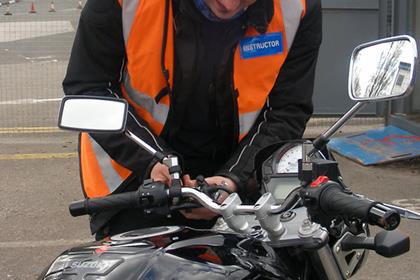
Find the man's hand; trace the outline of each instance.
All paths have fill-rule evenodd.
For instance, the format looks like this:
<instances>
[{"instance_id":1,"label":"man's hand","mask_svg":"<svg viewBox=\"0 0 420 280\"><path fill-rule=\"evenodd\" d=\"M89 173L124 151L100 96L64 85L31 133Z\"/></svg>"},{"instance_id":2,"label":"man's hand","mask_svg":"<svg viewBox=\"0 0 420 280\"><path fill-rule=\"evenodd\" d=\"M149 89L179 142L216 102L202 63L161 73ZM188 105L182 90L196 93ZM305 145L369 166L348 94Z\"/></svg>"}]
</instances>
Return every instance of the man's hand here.
<instances>
[{"instance_id":1,"label":"man's hand","mask_svg":"<svg viewBox=\"0 0 420 280\"><path fill-rule=\"evenodd\" d=\"M191 212L181 211L181 212L187 219L200 220L200 219L207 220L211 220L219 214L217 214L203 207L203 208L192 209ZM204 180L210 185L215 185L224 186L232 192L236 192L237 190L236 184L230 179L225 177L219 176L212 176L214 177L209 177ZM183 180L184 186L192 187L196 187L196 180L191 180L190 175L184 175ZM221 203L226 199L229 194L221 190L221 194L216 202Z\"/></svg>"},{"instance_id":2,"label":"man's hand","mask_svg":"<svg viewBox=\"0 0 420 280\"><path fill-rule=\"evenodd\" d=\"M224 186L230 190L232 192L237 192L237 187L235 183L229 178L224 177L220 176L212 176L214 177L209 177L205 179L208 184L211 185L215 185ZM224 193L226 193L225 191ZM222 200L221 202L223 202Z\"/></svg>"},{"instance_id":3,"label":"man's hand","mask_svg":"<svg viewBox=\"0 0 420 280\"><path fill-rule=\"evenodd\" d=\"M150 178L154 180L155 181L159 181L164 183L169 186L171 183L171 178L169 172L169 170L167 166L158 162L153 166L153 167L150 174Z\"/></svg>"}]
</instances>

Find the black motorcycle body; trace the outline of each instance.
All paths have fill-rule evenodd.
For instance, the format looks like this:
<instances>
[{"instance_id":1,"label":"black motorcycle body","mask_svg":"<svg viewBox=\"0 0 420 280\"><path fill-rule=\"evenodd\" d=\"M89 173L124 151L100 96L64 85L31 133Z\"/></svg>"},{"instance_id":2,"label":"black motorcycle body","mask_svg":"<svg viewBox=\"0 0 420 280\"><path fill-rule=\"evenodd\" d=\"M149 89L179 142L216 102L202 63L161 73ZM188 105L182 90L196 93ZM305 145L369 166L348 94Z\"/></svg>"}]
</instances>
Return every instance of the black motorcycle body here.
<instances>
[{"instance_id":1,"label":"black motorcycle body","mask_svg":"<svg viewBox=\"0 0 420 280\"><path fill-rule=\"evenodd\" d=\"M287 255L285 251L275 250L263 242L235 233L225 233L200 230L196 230L186 227L169 226L136 230L122 234L100 241L73 248L61 254L43 274L39 279L52 280L58 279L75 280L95 279L108 280L173 279L204 279L208 280L219 279L275 279L286 280L299 279L295 272L299 270L296 262L292 262L290 258L278 257Z\"/></svg>"}]
</instances>

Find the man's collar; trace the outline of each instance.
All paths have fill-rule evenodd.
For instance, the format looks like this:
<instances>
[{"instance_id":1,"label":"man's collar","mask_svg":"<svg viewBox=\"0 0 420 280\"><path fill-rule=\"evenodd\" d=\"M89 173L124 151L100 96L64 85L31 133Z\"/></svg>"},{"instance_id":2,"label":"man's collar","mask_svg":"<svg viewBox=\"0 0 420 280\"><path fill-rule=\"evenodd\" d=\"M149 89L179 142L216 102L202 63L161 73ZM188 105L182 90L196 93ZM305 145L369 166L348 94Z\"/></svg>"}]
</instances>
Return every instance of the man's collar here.
<instances>
[{"instance_id":1,"label":"man's collar","mask_svg":"<svg viewBox=\"0 0 420 280\"><path fill-rule=\"evenodd\" d=\"M269 24L274 14L274 5L273 0L257 0L255 3L248 7L248 8L244 14L246 26L254 27L260 34L264 34L267 30ZM198 10L195 6L192 0L174 0L178 7L180 13L188 16L193 19L198 21L205 20Z\"/></svg>"},{"instance_id":2,"label":"man's collar","mask_svg":"<svg viewBox=\"0 0 420 280\"><path fill-rule=\"evenodd\" d=\"M266 33L269 24L274 14L274 5L273 0L258 0L248 8L246 12L247 21L247 25L252 27L256 29L260 34Z\"/></svg>"}]
</instances>

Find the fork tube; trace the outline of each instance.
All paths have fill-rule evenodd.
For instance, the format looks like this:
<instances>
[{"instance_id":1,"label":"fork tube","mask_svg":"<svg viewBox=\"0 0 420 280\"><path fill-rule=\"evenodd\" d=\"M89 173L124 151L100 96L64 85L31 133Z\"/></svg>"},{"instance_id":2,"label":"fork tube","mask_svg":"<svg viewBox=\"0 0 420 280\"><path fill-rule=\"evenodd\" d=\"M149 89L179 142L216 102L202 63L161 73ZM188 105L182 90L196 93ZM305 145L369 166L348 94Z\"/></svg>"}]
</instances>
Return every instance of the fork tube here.
<instances>
[{"instance_id":1,"label":"fork tube","mask_svg":"<svg viewBox=\"0 0 420 280\"><path fill-rule=\"evenodd\" d=\"M325 273L326 279L333 280L340 280L344 279L334 258L330 248L326 245L317 250L316 252L323 267L323 269Z\"/></svg>"}]
</instances>

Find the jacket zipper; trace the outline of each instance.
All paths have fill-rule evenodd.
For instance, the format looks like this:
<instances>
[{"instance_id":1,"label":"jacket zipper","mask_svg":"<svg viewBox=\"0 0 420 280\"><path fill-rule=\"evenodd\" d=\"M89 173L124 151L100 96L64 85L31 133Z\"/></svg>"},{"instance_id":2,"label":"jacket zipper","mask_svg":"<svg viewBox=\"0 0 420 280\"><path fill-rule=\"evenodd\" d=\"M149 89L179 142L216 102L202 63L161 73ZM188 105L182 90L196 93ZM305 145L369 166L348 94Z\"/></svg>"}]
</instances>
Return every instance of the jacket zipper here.
<instances>
[{"instance_id":1,"label":"jacket zipper","mask_svg":"<svg viewBox=\"0 0 420 280\"><path fill-rule=\"evenodd\" d=\"M239 92L234 86L234 57L236 49L236 46L234 46L231 51L231 59L230 57L232 68L231 66L231 70L230 77L231 75L230 84L230 92L232 99L233 111L232 109L234 123L233 128L233 132L232 147L236 147L239 141L239 121L238 106L238 102Z\"/></svg>"},{"instance_id":2,"label":"jacket zipper","mask_svg":"<svg viewBox=\"0 0 420 280\"><path fill-rule=\"evenodd\" d=\"M171 90L169 80L169 71L166 69L165 60L166 49L168 32L169 10L170 5L169 4L170 0L166 0L165 3L165 7L164 26L164 30L162 39L161 58L161 65L162 73L165 79L165 86L158 94L155 99L156 104L160 103L159 102L164 96L169 95L170 102L169 103L169 108L167 118L168 119L170 115L173 108L172 109L173 98L171 92ZM164 135L166 133L168 121L166 120L161 132L160 135Z\"/></svg>"}]
</instances>

